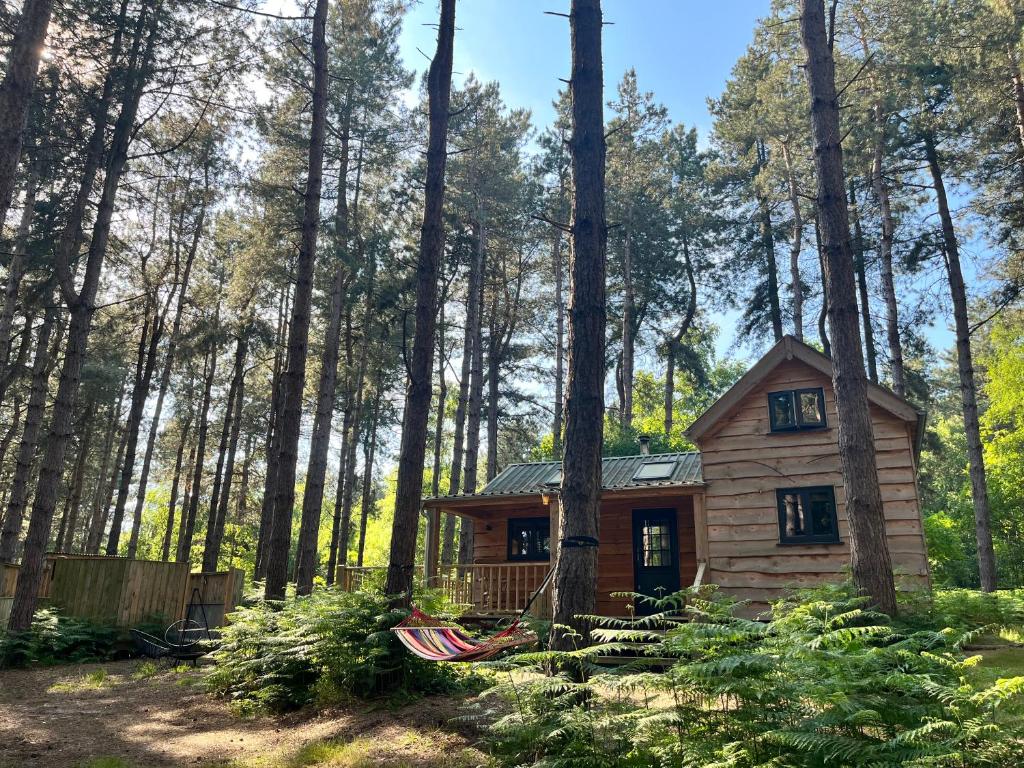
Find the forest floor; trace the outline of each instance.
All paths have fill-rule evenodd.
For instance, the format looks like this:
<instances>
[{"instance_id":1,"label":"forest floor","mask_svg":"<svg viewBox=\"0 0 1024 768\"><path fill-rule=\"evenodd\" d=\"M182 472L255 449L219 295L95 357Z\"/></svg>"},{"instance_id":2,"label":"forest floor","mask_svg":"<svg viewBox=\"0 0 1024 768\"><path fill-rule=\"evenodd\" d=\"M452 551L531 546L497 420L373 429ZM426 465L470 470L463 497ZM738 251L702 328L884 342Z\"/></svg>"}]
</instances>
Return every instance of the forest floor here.
<instances>
[{"instance_id":1,"label":"forest floor","mask_svg":"<svg viewBox=\"0 0 1024 768\"><path fill-rule=\"evenodd\" d=\"M135 661L121 662L0 671L0 768L156 768L188 766L227 768L311 768L321 766L340 768L470 768L487 762L486 756L474 747L472 734L451 723L458 714L459 701L431 697L400 707L366 705L360 708L277 717L240 718L226 703L205 692L201 684L206 672L201 668L160 669Z\"/></svg>"}]
</instances>

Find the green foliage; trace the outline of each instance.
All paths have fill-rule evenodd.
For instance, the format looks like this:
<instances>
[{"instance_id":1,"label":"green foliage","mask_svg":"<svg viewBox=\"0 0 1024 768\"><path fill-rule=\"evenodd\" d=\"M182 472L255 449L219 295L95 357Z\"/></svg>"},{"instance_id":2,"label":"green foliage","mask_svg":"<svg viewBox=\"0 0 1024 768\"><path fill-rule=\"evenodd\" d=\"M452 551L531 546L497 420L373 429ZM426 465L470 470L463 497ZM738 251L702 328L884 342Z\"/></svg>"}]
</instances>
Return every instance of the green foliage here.
<instances>
[{"instance_id":1,"label":"green foliage","mask_svg":"<svg viewBox=\"0 0 1024 768\"><path fill-rule=\"evenodd\" d=\"M513 656L508 680L486 692L480 710L469 716L487 722L492 751L503 766L701 766L762 767L1011 765L1024 759L1024 676L981 683L974 671L981 657L964 657L960 650L984 622L1017 620L1016 600L966 597L963 593L942 594L928 616L909 610L907 622L899 623L870 609L850 589L831 587L775 603L769 622L750 621L737 615L738 603L716 597L711 590L682 593L653 601L654 615L628 620L600 620L594 635L599 645L567 653L545 652ZM597 664L602 657L634 655L640 659L610 670ZM939 628L933 621L951 617L960 628ZM564 671L548 676L539 670L555 668Z\"/></svg>"},{"instance_id":2,"label":"green foliage","mask_svg":"<svg viewBox=\"0 0 1024 768\"><path fill-rule=\"evenodd\" d=\"M321 588L308 597L293 598L281 603L260 603L232 614L231 623L225 628L222 645L215 655L217 666L208 678L211 689L234 700L241 712L289 710L310 704L323 705L358 698L452 692L471 682L462 670L452 665L425 662L408 652L390 629L405 617L405 612L390 609L386 598L378 592L362 591L348 593ZM428 610L435 610L429 594L418 603Z\"/></svg>"},{"instance_id":3,"label":"green foliage","mask_svg":"<svg viewBox=\"0 0 1024 768\"><path fill-rule=\"evenodd\" d=\"M37 611L31 628L25 633L0 633L0 668L106 661L115 657L116 643L120 635L119 630L113 627L95 624L81 619L64 616L51 609Z\"/></svg>"}]
</instances>

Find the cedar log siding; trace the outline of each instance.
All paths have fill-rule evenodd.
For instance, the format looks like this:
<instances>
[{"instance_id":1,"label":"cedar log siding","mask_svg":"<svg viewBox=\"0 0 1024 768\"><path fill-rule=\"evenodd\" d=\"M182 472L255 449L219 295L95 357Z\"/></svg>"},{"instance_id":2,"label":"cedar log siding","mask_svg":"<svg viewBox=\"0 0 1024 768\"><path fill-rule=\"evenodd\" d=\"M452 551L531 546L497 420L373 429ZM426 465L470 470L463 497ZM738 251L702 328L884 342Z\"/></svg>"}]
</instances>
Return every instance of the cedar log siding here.
<instances>
[{"instance_id":1,"label":"cedar log siding","mask_svg":"<svg viewBox=\"0 0 1024 768\"><path fill-rule=\"evenodd\" d=\"M632 511L638 509L676 509L679 550L677 554L681 588L685 589L692 584L696 575L696 543L692 496L681 493L670 497L632 495L630 499L618 499L607 492L602 499L599 527L597 613L606 616L625 616L629 614L627 599L610 597L612 593L633 591L635 587L632 535ZM497 508L474 517L474 564L507 563L508 519L513 518L549 516L549 507L525 500L514 508Z\"/></svg>"},{"instance_id":2,"label":"cedar log siding","mask_svg":"<svg viewBox=\"0 0 1024 768\"><path fill-rule=\"evenodd\" d=\"M849 563L849 532L837 445L837 415L831 379L800 361L790 360L780 364L699 440L706 488L705 504L708 530L708 572L704 581L719 585L723 593L751 601L756 612L762 610L768 602L785 594L787 588L804 587L841 579ZM929 572L920 513L914 460L913 425L872 403L870 407L888 542L899 589L926 588ZM775 489L834 485L841 544L780 544ZM776 433L770 432L767 398L768 392L817 387L824 388L827 428Z\"/></svg>"}]
</instances>

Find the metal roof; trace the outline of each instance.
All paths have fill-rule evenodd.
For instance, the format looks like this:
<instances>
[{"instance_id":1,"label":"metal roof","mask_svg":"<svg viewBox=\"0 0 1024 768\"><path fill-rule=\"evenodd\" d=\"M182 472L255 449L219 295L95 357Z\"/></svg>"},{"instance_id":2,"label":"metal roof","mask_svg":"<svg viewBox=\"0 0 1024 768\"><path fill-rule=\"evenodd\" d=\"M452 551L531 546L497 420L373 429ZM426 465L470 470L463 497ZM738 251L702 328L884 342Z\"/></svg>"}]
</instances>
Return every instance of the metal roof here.
<instances>
[{"instance_id":1,"label":"metal roof","mask_svg":"<svg viewBox=\"0 0 1024 768\"><path fill-rule=\"evenodd\" d=\"M630 488L684 486L702 484L700 452L678 452L673 453L612 457L602 459L602 486L604 490L616 490ZM562 462L549 461L514 464L509 466L472 497L507 496L537 494L556 489L560 484L558 477ZM675 467L666 479L644 480L633 479L636 473L644 464L673 462Z\"/></svg>"}]
</instances>

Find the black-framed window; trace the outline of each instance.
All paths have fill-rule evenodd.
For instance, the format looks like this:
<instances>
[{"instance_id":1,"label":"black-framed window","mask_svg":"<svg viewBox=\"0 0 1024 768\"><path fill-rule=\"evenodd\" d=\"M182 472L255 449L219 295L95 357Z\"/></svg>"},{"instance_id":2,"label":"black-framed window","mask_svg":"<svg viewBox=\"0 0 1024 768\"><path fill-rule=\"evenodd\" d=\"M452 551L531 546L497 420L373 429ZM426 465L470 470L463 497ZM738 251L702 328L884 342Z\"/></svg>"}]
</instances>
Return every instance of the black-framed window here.
<instances>
[{"instance_id":1,"label":"black-framed window","mask_svg":"<svg viewBox=\"0 0 1024 768\"><path fill-rule=\"evenodd\" d=\"M538 517L536 518L509 518L508 523L508 560L535 561L550 560L550 517Z\"/></svg>"},{"instance_id":2,"label":"black-framed window","mask_svg":"<svg viewBox=\"0 0 1024 768\"><path fill-rule=\"evenodd\" d=\"M768 394L768 405L771 431L775 432L825 428L827 425L824 392L822 387L772 392Z\"/></svg>"},{"instance_id":3,"label":"black-framed window","mask_svg":"<svg viewBox=\"0 0 1024 768\"><path fill-rule=\"evenodd\" d=\"M840 543L834 489L830 486L777 489L777 496L780 542L784 544L819 543Z\"/></svg>"}]
</instances>

